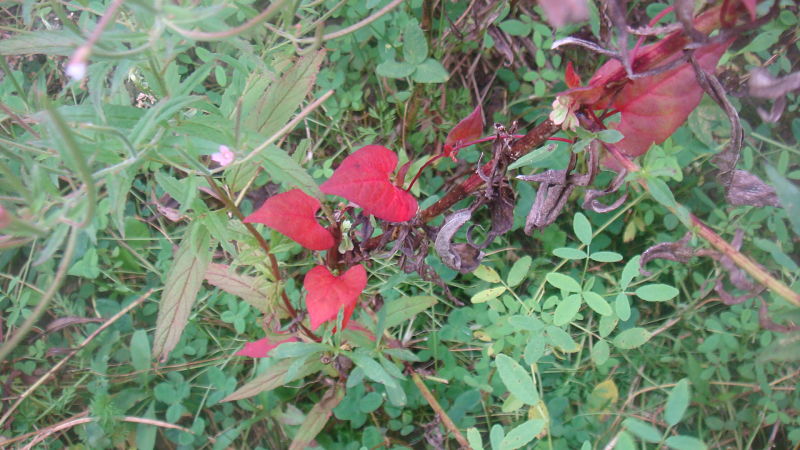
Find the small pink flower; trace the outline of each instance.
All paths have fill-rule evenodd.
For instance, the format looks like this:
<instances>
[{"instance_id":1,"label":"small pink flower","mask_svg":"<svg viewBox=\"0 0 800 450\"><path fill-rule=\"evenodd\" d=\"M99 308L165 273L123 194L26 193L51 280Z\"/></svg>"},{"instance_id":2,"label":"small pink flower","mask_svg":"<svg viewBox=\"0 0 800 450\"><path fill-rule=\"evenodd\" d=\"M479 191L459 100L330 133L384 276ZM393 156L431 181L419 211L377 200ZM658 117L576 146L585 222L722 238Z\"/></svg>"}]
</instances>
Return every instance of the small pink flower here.
<instances>
[{"instance_id":1,"label":"small pink flower","mask_svg":"<svg viewBox=\"0 0 800 450\"><path fill-rule=\"evenodd\" d=\"M219 145L219 151L211 155L211 159L216 162L222 167L229 165L234 160L235 156L233 152L225 145Z\"/></svg>"}]
</instances>

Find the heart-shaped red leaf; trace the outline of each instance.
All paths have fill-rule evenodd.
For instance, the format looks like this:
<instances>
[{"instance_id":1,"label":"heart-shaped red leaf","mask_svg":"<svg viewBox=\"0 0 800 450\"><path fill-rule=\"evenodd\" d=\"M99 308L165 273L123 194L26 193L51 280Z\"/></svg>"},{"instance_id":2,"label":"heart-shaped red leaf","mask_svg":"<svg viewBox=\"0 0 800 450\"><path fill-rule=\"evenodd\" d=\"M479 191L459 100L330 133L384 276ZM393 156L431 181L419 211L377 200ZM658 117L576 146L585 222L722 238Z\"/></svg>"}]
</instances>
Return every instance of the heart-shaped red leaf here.
<instances>
[{"instance_id":1,"label":"heart-shaped red leaf","mask_svg":"<svg viewBox=\"0 0 800 450\"><path fill-rule=\"evenodd\" d=\"M352 315L359 296L367 285L367 273L363 266L357 265L352 267L340 276L334 276L325 266L316 266L307 273L304 279L304 286L307 291L306 305L310 319L311 330L316 330L322 323L336 319L339 310L344 307L343 328L347 327L347 323Z\"/></svg>"},{"instance_id":2,"label":"heart-shaped red leaf","mask_svg":"<svg viewBox=\"0 0 800 450\"><path fill-rule=\"evenodd\" d=\"M483 133L484 123L482 108L479 104L471 114L459 122L448 134L445 140L444 147L444 155L454 159L456 154L463 144L479 139Z\"/></svg>"},{"instance_id":3,"label":"heart-shaped red leaf","mask_svg":"<svg viewBox=\"0 0 800 450\"><path fill-rule=\"evenodd\" d=\"M347 157L334 172L330 179L323 183L320 188L323 193L340 196L357 204L366 212L386 221L395 222L402 222L410 220L416 214L418 207L416 200L408 193L391 183L389 175L395 170L398 160L396 154L383 146L375 145L369 145L363 147Z\"/></svg>"},{"instance_id":4,"label":"heart-shaped red leaf","mask_svg":"<svg viewBox=\"0 0 800 450\"><path fill-rule=\"evenodd\" d=\"M615 128L626 137L616 145L630 156L637 156L646 152L653 143L659 144L669 137L679 126L685 122L689 115L699 103L704 92L696 80L695 72L690 63L685 63L670 71L654 76L630 81L615 99L613 105L621 114L621 120ZM722 54L732 41L708 45L696 51L695 57L701 67L706 71L712 72Z\"/></svg>"},{"instance_id":5,"label":"heart-shaped red leaf","mask_svg":"<svg viewBox=\"0 0 800 450\"><path fill-rule=\"evenodd\" d=\"M285 342L296 342L299 340L295 337L291 337L281 340L275 340L269 337L265 337L256 341L245 343L245 346L234 354L238 356L246 356L256 358L269 357L268 353L273 349Z\"/></svg>"},{"instance_id":6,"label":"heart-shaped red leaf","mask_svg":"<svg viewBox=\"0 0 800 450\"><path fill-rule=\"evenodd\" d=\"M261 207L245 218L244 222L251 223L261 223L273 229L295 241L304 247L313 250L325 250L331 248L334 244L334 239L330 232L320 225L317 221L315 215L320 208L320 201L306 194L301 189L293 189L286 192L275 195L267 199Z\"/></svg>"}]
</instances>

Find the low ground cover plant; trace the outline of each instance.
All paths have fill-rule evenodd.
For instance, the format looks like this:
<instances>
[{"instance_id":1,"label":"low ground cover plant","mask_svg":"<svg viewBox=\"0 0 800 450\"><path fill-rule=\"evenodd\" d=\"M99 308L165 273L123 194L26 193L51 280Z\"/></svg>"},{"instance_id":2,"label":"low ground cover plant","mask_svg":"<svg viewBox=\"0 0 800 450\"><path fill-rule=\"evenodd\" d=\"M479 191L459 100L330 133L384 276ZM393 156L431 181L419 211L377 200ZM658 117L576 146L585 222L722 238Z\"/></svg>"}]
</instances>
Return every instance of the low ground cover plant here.
<instances>
[{"instance_id":1,"label":"low ground cover plant","mask_svg":"<svg viewBox=\"0 0 800 450\"><path fill-rule=\"evenodd\" d=\"M3 404L0 413L0 445L106 448L647 448L787 448L800 442L798 379L800 284L796 246L800 229L797 5L790 1L538 2L320 1L152 3L114 0L102 2L26 2L4 9L0 98L0 213Z\"/></svg>"}]
</instances>

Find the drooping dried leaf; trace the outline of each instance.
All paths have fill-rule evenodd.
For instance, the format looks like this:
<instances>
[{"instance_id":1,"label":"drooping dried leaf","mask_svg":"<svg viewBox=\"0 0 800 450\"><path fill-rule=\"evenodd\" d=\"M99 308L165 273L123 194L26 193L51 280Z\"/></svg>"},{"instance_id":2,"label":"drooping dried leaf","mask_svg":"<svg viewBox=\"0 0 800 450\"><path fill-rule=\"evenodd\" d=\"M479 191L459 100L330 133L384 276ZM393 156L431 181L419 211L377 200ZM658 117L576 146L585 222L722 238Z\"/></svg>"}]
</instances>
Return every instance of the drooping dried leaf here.
<instances>
[{"instance_id":1,"label":"drooping dried leaf","mask_svg":"<svg viewBox=\"0 0 800 450\"><path fill-rule=\"evenodd\" d=\"M326 194L337 195L353 202L375 217L392 222L404 222L413 218L417 211L418 207L416 199L408 193L394 185L390 180L390 174L395 170L398 160L396 154L383 146L375 145L370 145L363 147L347 157L334 172L330 178L319 187Z\"/></svg>"},{"instance_id":2,"label":"drooping dried leaf","mask_svg":"<svg viewBox=\"0 0 800 450\"><path fill-rule=\"evenodd\" d=\"M340 276L334 276L325 266L316 266L307 273L304 279L304 286L307 291L306 305L309 315L312 330L316 330L322 323L336 319L339 310L344 307L343 328L347 327L348 322L354 311L358 298L366 286L367 282L367 273L363 266L357 265L352 267Z\"/></svg>"},{"instance_id":3,"label":"drooping dried leaf","mask_svg":"<svg viewBox=\"0 0 800 450\"><path fill-rule=\"evenodd\" d=\"M727 201L732 205L739 206L743 205L756 206L780 206L774 189L765 183L757 176L749 172L742 170L735 170L733 176L732 180L726 195Z\"/></svg>"},{"instance_id":4,"label":"drooping dried leaf","mask_svg":"<svg viewBox=\"0 0 800 450\"><path fill-rule=\"evenodd\" d=\"M761 68L757 68L750 71L749 90L750 95L757 97L775 99L781 98L791 91L800 89L800 72L795 72L783 77L777 78L771 75L768 70Z\"/></svg>"},{"instance_id":5,"label":"drooping dried leaf","mask_svg":"<svg viewBox=\"0 0 800 450\"><path fill-rule=\"evenodd\" d=\"M210 263L205 274L205 279L208 283L244 300L262 313L268 312L268 291L266 288L266 283L254 277L239 274L233 271L228 265L213 263Z\"/></svg>"},{"instance_id":6,"label":"drooping dried leaf","mask_svg":"<svg viewBox=\"0 0 800 450\"><path fill-rule=\"evenodd\" d=\"M318 223L315 216L321 205L318 200L306 194L300 188L291 190L268 198L261 207L245 218L244 223L260 223L272 228L310 250L326 250L334 246L334 239L330 232Z\"/></svg>"},{"instance_id":7,"label":"drooping dried leaf","mask_svg":"<svg viewBox=\"0 0 800 450\"><path fill-rule=\"evenodd\" d=\"M627 198L627 193L624 194L611 204L610 205L606 205L599 201L599 199L612 193L617 192L624 183L625 178L627 174L627 170L621 169L615 179L611 182L607 188L602 190L588 189L584 192L583 208L591 210L598 213L606 213L614 210L618 208L624 203Z\"/></svg>"},{"instance_id":8,"label":"drooping dried leaf","mask_svg":"<svg viewBox=\"0 0 800 450\"><path fill-rule=\"evenodd\" d=\"M640 272L647 277L652 274L644 269L648 262L655 259L665 259L673 261L685 263L689 262L695 253L694 249L688 246L691 237L691 233L687 233L679 241L671 242L663 242L650 247L642 253L640 261Z\"/></svg>"},{"instance_id":9,"label":"drooping dried leaf","mask_svg":"<svg viewBox=\"0 0 800 450\"><path fill-rule=\"evenodd\" d=\"M63 317L54 320L47 325L45 331L46 334L52 333L71 326L86 323L92 323L103 322L105 319L100 318L72 317Z\"/></svg>"},{"instance_id":10,"label":"drooping dried leaf","mask_svg":"<svg viewBox=\"0 0 800 450\"><path fill-rule=\"evenodd\" d=\"M454 159L461 145L479 139L482 135L485 123L484 121L482 108L479 104L470 115L460 121L448 134L445 140L444 147L444 152L445 156L450 157Z\"/></svg>"},{"instance_id":11,"label":"drooping dried leaf","mask_svg":"<svg viewBox=\"0 0 800 450\"><path fill-rule=\"evenodd\" d=\"M434 248L444 264L448 267L463 273L468 273L473 271L479 266L484 254L481 250L472 245L464 243L453 243L453 238L460 228L470 220L472 212L469 208L457 211L445 217L444 222L437 234L435 239Z\"/></svg>"},{"instance_id":12,"label":"drooping dried leaf","mask_svg":"<svg viewBox=\"0 0 800 450\"><path fill-rule=\"evenodd\" d=\"M288 450L301 450L310 446L315 437L321 432L332 415L332 411L341 401L344 397L344 390L341 386L337 384L324 393L319 402L313 406L303 423L298 430Z\"/></svg>"},{"instance_id":13,"label":"drooping dried leaf","mask_svg":"<svg viewBox=\"0 0 800 450\"><path fill-rule=\"evenodd\" d=\"M160 362L165 361L178 342L187 322L208 265L211 259L212 253L209 248L210 236L206 229L200 225L195 225L181 243L167 277L160 301L152 353Z\"/></svg>"}]
</instances>

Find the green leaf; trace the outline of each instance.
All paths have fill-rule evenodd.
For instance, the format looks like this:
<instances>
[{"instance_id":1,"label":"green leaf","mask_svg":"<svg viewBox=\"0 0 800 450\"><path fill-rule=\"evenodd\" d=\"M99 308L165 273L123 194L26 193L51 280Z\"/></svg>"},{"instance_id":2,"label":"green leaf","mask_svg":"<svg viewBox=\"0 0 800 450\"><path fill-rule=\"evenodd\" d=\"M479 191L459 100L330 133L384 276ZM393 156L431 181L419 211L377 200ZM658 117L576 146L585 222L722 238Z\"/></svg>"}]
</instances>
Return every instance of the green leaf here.
<instances>
[{"instance_id":1,"label":"green leaf","mask_svg":"<svg viewBox=\"0 0 800 450\"><path fill-rule=\"evenodd\" d=\"M673 194L666 182L658 178L649 177L646 181L647 186L650 193L657 202L668 208L675 208L677 204Z\"/></svg>"},{"instance_id":2,"label":"green leaf","mask_svg":"<svg viewBox=\"0 0 800 450\"><path fill-rule=\"evenodd\" d=\"M36 54L70 56L81 43L83 39L71 32L64 30L57 31L40 31L29 33L22 33L9 37L4 37L0 42L0 55L4 56L15 55L29 55Z\"/></svg>"},{"instance_id":3,"label":"green leaf","mask_svg":"<svg viewBox=\"0 0 800 450\"><path fill-rule=\"evenodd\" d=\"M367 377L379 383L389 386L397 387L398 385L397 381L383 368L383 366L373 359L366 355L358 352L355 352L346 354L356 365L362 369Z\"/></svg>"},{"instance_id":4,"label":"green leaf","mask_svg":"<svg viewBox=\"0 0 800 450\"><path fill-rule=\"evenodd\" d=\"M140 329L134 332L131 338L130 349L131 362L134 368L138 371L145 371L150 369L150 363L151 359L150 346L146 330Z\"/></svg>"},{"instance_id":5,"label":"green leaf","mask_svg":"<svg viewBox=\"0 0 800 450\"><path fill-rule=\"evenodd\" d=\"M403 35L403 58L409 63L416 66L424 62L428 56L428 45L427 40L423 31L415 20L410 20L406 26Z\"/></svg>"},{"instance_id":6,"label":"green leaf","mask_svg":"<svg viewBox=\"0 0 800 450\"><path fill-rule=\"evenodd\" d=\"M771 183L774 187L778 198L781 205L784 209L788 219L796 236L800 236L800 189L777 171L774 167L767 165L765 169Z\"/></svg>"},{"instance_id":7,"label":"green leaf","mask_svg":"<svg viewBox=\"0 0 800 450\"><path fill-rule=\"evenodd\" d=\"M317 184L308 172L293 159L283 150L273 145L269 145L260 155L265 170L275 180L279 182L287 189L297 187L301 189L311 196L321 200L325 199Z\"/></svg>"},{"instance_id":8,"label":"green leaf","mask_svg":"<svg viewBox=\"0 0 800 450\"><path fill-rule=\"evenodd\" d=\"M483 303L496 298L507 290L505 286L497 287L486 289L475 294L471 298L471 303Z\"/></svg>"},{"instance_id":9,"label":"green leaf","mask_svg":"<svg viewBox=\"0 0 800 450\"><path fill-rule=\"evenodd\" d=\"M177 344L186 325L212 254L209 248L209 234L205 228L195 225L188 233L181 243L167 277L160 301L153 346L153 355L161 362L165 361L172 350Z\"/></svg>"},{"instance_id":10,"label":"green leaf","mask_svg":"<svg viewBox=\"0 0 800 450\"><path fill-rule=\"evenodd\" d=\"M482 280L491 283L500 283L502 280L498 273L492 268L484 265L479 265L472 273L477 277Z\"/></svg>"},{"instance_id":11,"label":"green leaf","mask_svg":"<svg viewBox=\"0 0 800 450\"><path fill-rule=\"evenodd\" d=\"M544 355L545 349L545 341L543 336L539 335L531 335L527 343L523 353L523 356L527 364L531 365L537 362Z\"/></svg>"},{"instance_id":12,"label":"green leaf","mask_svg":"<svg viewBox=\"0 0 800 450\"><path fill-rule=\"evenodd\" d=\"M706 450L708 447L700 440L694 437L682 435L676 436L671 436L667 438L665 442L668 447L675 450Z\"/></svg>"},{"instance_id":13,"label":"green leaf","mask_svg":"<svg viewBox=\"0 0 800 450\"><path fill-rule=\"evenodd\" d=\"M412 74L415 70L415 66L406 62L399 62L392 59L381 62L376 68L376 74L382 77L399 79L400 78L404 78Z\"/></svg>"},{"instance_id":14,"label":"green leaf","mask_svg":"<svg viewBox=\"0 0 800 450\"><path fill-rule=\"evenodd\" d=\"M631 349L639 347L647 342L651 338L651 333L643 328L637 327L623 331L616 336L613 341L616 347L622 349Z\"/></svg>"},{"instance_id":15,"label":"green leaf","mask_svg":"<svg viewBox=\"0 0 800 450\"><path fill-rule=\"evenodd\" d=\"M594 363L599 366L604 364L608 359L610 355L610 349L607 341L603 340L598 340L594 345L591 352L591 357Z\"/></svg>"},{"instance_id":16,"label":"green leaf","mask_svg":"<svg viewBox=\"0 0 800 450\"><path fill-rule=\"evenodd\" d=\"M443 83L447 81L449 77L449 74L446 69L442 66L440 62L430 58L417 65L412 77L415 82L422 83Z\"/></svg>"},{"instance_id":17,"label":"green leaf","mask_svg":"<svg viewBox=\"0 0 800 450\"><path fill-rule=\"evenodd\" d=\"M562 274L554 272L546 274L546 281L555 287L559 289L563 290L567 292L580 292L581 288L580 284L573 278L567 275Z\"/></svg>"},{"instance_id":18,"label":"green leaf","mask_svg":"<svg viewBox=\"0 0 800 450\"><path fill-rule=\"evenodd\" d=\"M330 346L321 343L309 342L284 342L270 352L271 357L278 359L289 358L299 358L306 357L313 354L333 350Z\"/></svg>"},{"instance_id":19,"label":"green leaf","mask_svg":"<svg viewBox=\"0 0 800 450\"><path fill-rule=\"evenodd\" d=\"M499 423L492 426L490 433L490 441L492 449L496 450L500 449L501 443L505 435L503 427Z\"/></svg>"},{"instance_id":20,"label":"green leaf","mask_svg":"<svg viewBox=\"0 0 800 450\"><path fill-rule=\"evenodd\" d=\"M508 166L509 170L525 166L531 165L544 160L552 155L552 152L556 146L546 145L526 154Z\"/></svg>"},{"instance_id":21,"label":"green leaf","mask_svg":"<svg viewBox=\"0 0 800 450\"><path fill-rule=\"evenodd\" d=\"M580 348L576 342L572 338L569 333L556 326L550 325L545 330L546 334L551 345L557 347L562 351L569 353L577 352Z\"/></svg>"},{"instance_id":22,"label":"green leaf","mask_svg":"<svg viewBox=\"0 0 800 450\"><path fill-rule=\"evenodd\" d=\"M661 441L662 433L655 427L643 421L633 418L626 418L622 423L622 425L643 441L653 443L657 443Z\"/></svg>"},{"instance_id":23,"label":"green leaf","mask_svg":"<svg viewBox=\"0 0 800 450\"><path fill-rule=\"evenodd\" d=\"M572 260L581 260L587 258L588 255L582 250L574 248L562 247L553 250L553 254L558 257L563 259Z\"/></svg>"},{"instance_id":24,"label":"green leaf","mask_svg":"<svg viewBox=\"0 0 800 450\"><path fill-rule=\"evenodd\" d=\"M524 36L528 35L531 31L531 25L516 19L510 19L502 22L498 25L500 29L512 36Z\"/></svg>"},{"instance_id":25,"label":"green leaf","mask_svg":"<svg viewBox=\"0 0 800 450\"><path fill-rule=\"evenodd\" d=\"M668 396L664 411L664 420L668 425L673 426L680 422L690 402L690 388L688 379L684 378L677 383Z\"/></svg>"},{"instance_id":26,"label":"green leaf","mask_svg":"<svg viewBox=\"0 0 800 450\"><path fill-rule=\"evenodd\" d=\"M507 284L510 288L518 285L524 281L530 269L532 261L531 257L526 255L516 261L511 268L507 277Z\"/></svg>"},{"instance_id":27,"label":"green leaf","mask_svg":"<svg viewBox=\"0 0 800 450\"><path fill-rule=\"evenodd\" d=\"M561 326L570 323L578 312L582 304L581 294L572 294L563 299L559 304L554 312L553 321L554 325Z\"/></svg>"},{"instance_id":28,"label":"green leaf","mask_svg":"<svg viewBox=\"0 0 800 450\"><path fill-rule=\"evenodd\" d=\"M545 425L545 421L541 419L533 419L527 421L511 430L504 438L501 443L500 448L502 450L514 450L524 446L534 439L541 432Z\"/></svg>"},{"instance_id":29,"label":"green leaf","mask_svg":"<svg viewBox=\"0 0 800 450\"><path fill-rule=\"evenodd\" d=\"M641 256L637 255L627 262L622 272L620 282L620 286L622 290L627 289L633 279L640 274L640 257Z\"/></svg>"},{"instance_id":30,"label":"green leaf","mask_svg":"<svg viewBox=\"0 0 800 450\"><path fill-rule=\"evenodd\" d=\"M535 405L539 400L539 396L529 372L513 359L503 354L498 354L496 358L497 369L502 381L511 394L526 404L531 405Z\"/></svg>"},{"instance_id":31,"label":"green leaf","mask_svg":"<svg viewBox=\"0 0 800 450\"><path fill-rule=\"evenodd\" d=\"M303 378L308 375L320 371L323 367L322 363L317 359L305 360L297 370L293 370L291 376L287 376L290 368L298 360L290 359L284 359L266 369L266 371L231 394L221 400L223 402L236 401L254 396L262 392L266 392L292 382Z\"/></svg>"},{"instance_id":32,"label":"green leaf","mask_svg":"<svg viewBox=\"0 0 800 450\"><path fill-rule=\"evenodd\" d=\"M387 302L384 307L386 311L385 328L390 328L401 324L412 318L421 312L427 310L437 303L437 298L432 296L414 296L410 297L404 297Z\"/></svg>"},{"instance_id":33,"label":"green leaf","mask_svg":"<svg viewBox=\"0 0 800 450\"><path fill-rule=\"evenodd\" d=\"M467 439L470 446L474 450L484 450L482 438L480 433L475 427L467 428Z\"/></svg>"},{"instance_id":34,"label":"green leaf","mask_svg":"<svg viewBox=\"0 0 800 450\"><path fill-rule=\"evenodd\" d=\"M622 431L617 434L617 443L613 450L637 450L637 447L632 437L627 431Z\"/></svg>"},{"instance_id":35,"label":"green leaf","mask_svg":"<svg viewBox=\"0 0 800 450\"><path fill-rule=\"evenodd\" d=\"M615 302L615 309L616 313L620 320L626 321L630 318L631 312L629 300L627 295L623 293L619 293L616 297Z\"/></svg>"},{"instance_id":36,"label":"green leaf","mask_svg":"<svg viewBox=\"0 0 800 450\"><path fill-rule=\"evenodd\" d=\"M343 387L338 383L325 392L319 402L314 405L297 431L288 450L301 450L307 448L326 425L332 415L332 411L341 401L344 397L345 393Z\"/></svg>"},{"instance_id":37,"label":"green leaf","mask_svg":"<svg viewBox=\"0 0 800 450\"><path fill-rule=\"evenodd\" d=\"M598 262L604 262L608 263L621 261L624 257L618 253L609 251L598 251L600 252L595 252L590 255L591 259Z\"/></svg>"},{"instance_id":38,"label":"green leaf","mask_svg":"<svg viewBox=\"0 0 800 450\"><path fill-rule=\"evenodd\" d=\"M589 307L599 314L603 316L609 316L613 314L612 308L604 298L600 295L594 292L589 291L587 292L583 292L583 298Z\"/></svg>"},{"instance_id":39,"label":"green leaf","mask_svg":"<svg viewBox=\"0 0 800 450\"><path fill-rule=\"evenodd\" d=\"M583 244L587 246L591 244L592 238L592 228L590 223L587 217L579 212L574 215L573 222L573 228L575 233L578 238Z\"/></svg>"},{"instance_id":40,"label":"green leaf","mask_svg":"<svg viewBox=\"0 0 800 450\"><path fill-rule=\"evenodd\" d=\"M615 143L621 141L624 137L622 133L617 130L613 129L605 129L607 130L602 130L597 133L598 139L603 142L608 143Z\"/></svg>"},{"instance_id":41,"label":"green leaf","mask_svg":"<svg viewBox=\"0 0 800 450\"><path fill-rule=\"evenodd\" d=\"M266 86L265 81L270 79L265 73L263 77L254 77L255 81L247 87L243 96L245 100L242 109L243 126L268 137L273 135L287 123L302 103L314 85L320 65L325 55L324 49L302 57L290 65L288 70L283 74L279 80Z\"/></svg>"},{"instance_id":42,"label":"green leaf","mask_svg":"<svg viewBox=\"0 0 800 450\"><path fill-rule=\"evenodd\" d=\"M270 284L255 277L239 274L235 272L228 266L223 264L211 263L207 268L204 276L206 281L210 284L228 293L240 298L258 310L263 313L267 313L269 309L269 290Z\"/></svg>"},{"instance_id":43,"label":"green leaf","mask_svg":"<svg viewBox=\"0 0 800 450\"><path fill-rule=\"evenodd\" d=\"M644 285L636 289L635 294L640 298L646 301L657 302L666 301L676 297L679 293L678 289L665 284L650 284Z\"/></svg>"}]
</instances>

